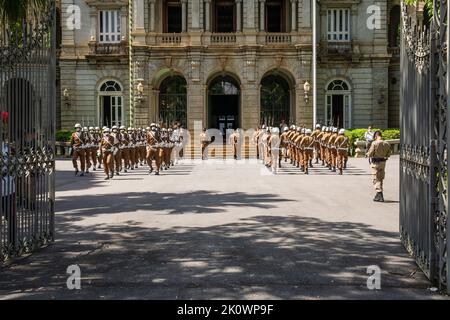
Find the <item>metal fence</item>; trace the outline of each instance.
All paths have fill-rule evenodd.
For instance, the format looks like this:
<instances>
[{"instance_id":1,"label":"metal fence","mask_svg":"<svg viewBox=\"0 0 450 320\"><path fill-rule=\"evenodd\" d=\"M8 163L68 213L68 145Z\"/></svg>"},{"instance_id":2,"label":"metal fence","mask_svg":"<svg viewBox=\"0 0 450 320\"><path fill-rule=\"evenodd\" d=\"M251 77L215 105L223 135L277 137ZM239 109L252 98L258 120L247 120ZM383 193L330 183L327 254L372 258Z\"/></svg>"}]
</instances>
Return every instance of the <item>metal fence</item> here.
<instances>
[{"instance_id":1,"label":"metal fence","mask_svg":"<svg viewBox=\"0 0 450 320\"><path fill-rule=\"evenodd\" d=\"M10 25L0 23L0 109L1 113L0 134L0 164L2 180L0 184L1 197L0 216L0 263L12 257L28 253L53 241L54 237L54 178L55 166L54 155L55 145L54 141L55 133L56 60L55 47L56 42L55 13L55 1L48 1L45 6L34 12L32 20Z\"/></svg>"},{"instance_id":2,"label":"metal fence","mask_svg":"<svg viewBox=\"0 0 450 320\"><path fill-rule=\"evenodd\" d=\"M447 57L448 32L447 19L448 5L446 0L434 0L434 16L430 22L419 20L413 8L406 6L402 1L402 29L401 62L402 73L401 86L401 128L402 132L400 170L400 228L402 242L424 272L441 290L450 293L447 247L449 240L448 202L447 145L448 111L448 92Z\"/></svg>"}]
</instances>

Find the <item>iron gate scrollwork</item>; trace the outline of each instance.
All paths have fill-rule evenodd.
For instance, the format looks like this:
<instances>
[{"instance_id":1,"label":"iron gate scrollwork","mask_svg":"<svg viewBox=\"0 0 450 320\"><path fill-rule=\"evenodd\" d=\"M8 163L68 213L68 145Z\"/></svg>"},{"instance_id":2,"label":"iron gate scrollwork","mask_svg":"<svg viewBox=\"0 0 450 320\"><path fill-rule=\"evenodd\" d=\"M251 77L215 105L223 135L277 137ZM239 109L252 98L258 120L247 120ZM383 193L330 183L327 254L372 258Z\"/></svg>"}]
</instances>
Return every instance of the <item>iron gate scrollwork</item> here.
<instances>
[{"instance_id":1,"label":"iron gate scrollwork","mask_svg":"<svg viewBox=\"0 0 450 320\"><path fill-rule=\"evenodd\" d=\"M54 156L55 144L56 51L55 1L46 1L38 10L34 8L33 19L23 19L22 23L9 24L6 22L0 23L0 109L1 113L0 134L0 165L1 175L0 190L2 195L0 209L0 264L12 257L31 252L35 249L46 245L54 240L54 201L55 197L54 186L55 162Z\"/></svg>"},{"instance_id":2,"label":"iron gate scrollwork","mask_svg":"<svg viewBox=\"0 0 450 320\"><path fill-rule=\"evenodd\" d=\"M434 0L433 5L433 16L430 22L420 20L416 15L415 7L407 6L402 0L402 33L401 56L402 75L401 86L401 107L402 129L400 167L400 228L402 242L424 272L441 290L450 293L449 274L449 257L447 253L449 238L448 203L448 183L447 130L450 124L447 120L449 112L447 62L448 27L447 23L448 7L447 0Z\"/></svg>"}]
</instances>

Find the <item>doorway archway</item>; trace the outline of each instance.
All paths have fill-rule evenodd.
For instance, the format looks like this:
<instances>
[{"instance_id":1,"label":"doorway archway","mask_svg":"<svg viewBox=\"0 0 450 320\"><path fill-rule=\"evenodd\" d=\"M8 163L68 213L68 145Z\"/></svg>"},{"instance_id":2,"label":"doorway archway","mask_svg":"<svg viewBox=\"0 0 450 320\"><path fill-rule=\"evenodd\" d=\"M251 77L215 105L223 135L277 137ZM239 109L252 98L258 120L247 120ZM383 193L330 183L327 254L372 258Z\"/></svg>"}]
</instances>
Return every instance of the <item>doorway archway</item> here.
<instances>
[{"instance_id":1,"label":"doorway archway","mask_svg":"<svg viewBox=\"0 0 450 320\"><path fill-rule=\"evenodd\" d=\"M223 75L215 78L209 83L208 90L208 110L209 122L208 120L209 127L219 129L226 136L226 129L237 129L240 125L240 85L238 81L229 75Z\"/></svg>"},{"instance_id":2,"label":"doorway archway","mask_svg":"<svg viewBox=\"0 0 450 320\"><path fill-rule=\"evenodd\" d=\"M350 85L344 80L337 79L332 81L327 85L326 90L325 122L329 126L348 128L351 128L352 124L351 91Z\"/></svg>"},{"instance_id":3,"label":"doorway archway","mask_svg":"<svg viewBox=\"0 0 450 320\"><path fill-rule=\"evenodd\" d=\"M278 126L282 120L290 124L291 120L291 89L288 81L282 76L278 74L272 73L263 77L261 81L260 98L260 115L261 123L270 126Z\"/></svg>"}]
</instances>

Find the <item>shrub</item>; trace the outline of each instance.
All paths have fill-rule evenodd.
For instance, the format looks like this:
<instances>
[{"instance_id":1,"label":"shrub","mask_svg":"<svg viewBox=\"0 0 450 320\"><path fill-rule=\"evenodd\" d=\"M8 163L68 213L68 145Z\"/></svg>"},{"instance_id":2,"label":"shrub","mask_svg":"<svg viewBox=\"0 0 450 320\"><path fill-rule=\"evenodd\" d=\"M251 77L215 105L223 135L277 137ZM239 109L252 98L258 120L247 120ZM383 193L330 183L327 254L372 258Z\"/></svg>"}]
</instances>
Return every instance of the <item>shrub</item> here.
<instances>
[{"instance_id":1,"label":"shrub","mask_svg":"<svg viewBox=\"0 0 450 320\"><path fill-rule=\"evenodd\" d=\"M67 130L61 130L56 132L56 138L55 136L56 141L62 142L66 142L70 141L71 136L72 132L73 131Z\"/></svg>"}]
</instances>

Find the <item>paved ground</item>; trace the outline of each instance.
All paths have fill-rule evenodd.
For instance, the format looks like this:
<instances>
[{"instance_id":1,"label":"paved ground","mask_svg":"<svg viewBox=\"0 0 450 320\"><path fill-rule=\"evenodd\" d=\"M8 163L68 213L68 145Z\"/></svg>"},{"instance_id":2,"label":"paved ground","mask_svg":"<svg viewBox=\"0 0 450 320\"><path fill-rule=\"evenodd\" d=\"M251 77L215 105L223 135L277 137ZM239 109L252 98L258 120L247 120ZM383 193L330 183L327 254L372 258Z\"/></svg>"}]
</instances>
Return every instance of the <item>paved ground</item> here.
<instances>
[{"instance_id":1,"label":"paved ground","mask_svg":"<svg viewBox=\"0 0 450 320\"><path fill-rule=\"evenodd\" d=\"M345 176L337 176L322 168L313 168L310 176L301 175L295 168L284 168L278 176L269 175L260 164L244 162L185 163L159 176L148 176L144 168L107 182L99 172L83 178L73 178L69 161L57 162L57 240L55 244L0 270L0 298L63 298L211 299L305 299L328 298L383 299L442 298L429 290L429 283L408 256L398 240L398 157L389 161L384 205L374 203L366 159L352 159ZM66 288L66 267L78 263L82 272L82 290L70 291ZM366 288L367 266L378 265L382 270L382 290L370 291Z\"/></svg>"}]
</instances>

